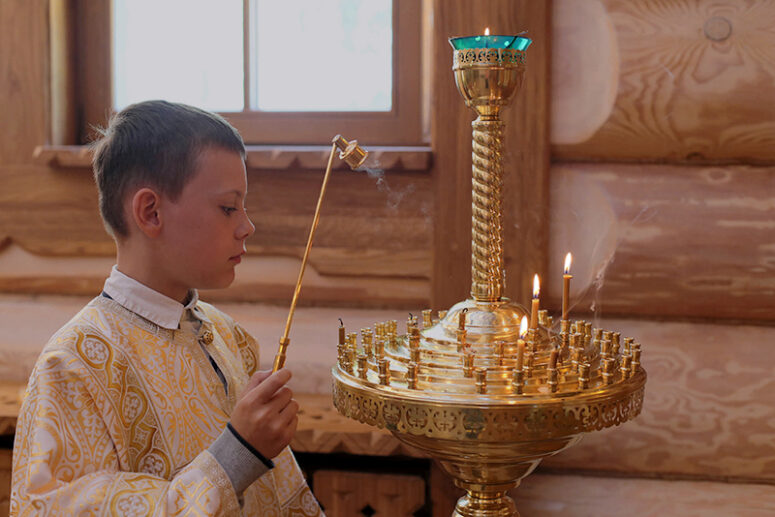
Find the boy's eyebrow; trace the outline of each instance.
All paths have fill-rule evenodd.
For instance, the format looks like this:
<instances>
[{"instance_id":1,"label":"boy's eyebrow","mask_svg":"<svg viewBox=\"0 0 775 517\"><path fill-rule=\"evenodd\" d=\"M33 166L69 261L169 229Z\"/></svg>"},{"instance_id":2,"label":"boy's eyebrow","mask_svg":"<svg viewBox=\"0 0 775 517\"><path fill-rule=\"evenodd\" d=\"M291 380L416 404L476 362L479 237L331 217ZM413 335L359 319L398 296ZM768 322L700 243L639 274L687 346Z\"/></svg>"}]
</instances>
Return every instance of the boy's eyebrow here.
<instances>
[{"instance_id":1,"label":"boy's eyebrow","mask_svg":"<svg viewBox=\"0 0 775 517\"><path fill-rule=\"evenodd\" d=\"M232 190L228 190L217 193L218 196L223 195L232 194L236 196L238 198L243 198L247 195L247 191L244 192L238 189L234 189Z\"/></svg>"}]
</instances>

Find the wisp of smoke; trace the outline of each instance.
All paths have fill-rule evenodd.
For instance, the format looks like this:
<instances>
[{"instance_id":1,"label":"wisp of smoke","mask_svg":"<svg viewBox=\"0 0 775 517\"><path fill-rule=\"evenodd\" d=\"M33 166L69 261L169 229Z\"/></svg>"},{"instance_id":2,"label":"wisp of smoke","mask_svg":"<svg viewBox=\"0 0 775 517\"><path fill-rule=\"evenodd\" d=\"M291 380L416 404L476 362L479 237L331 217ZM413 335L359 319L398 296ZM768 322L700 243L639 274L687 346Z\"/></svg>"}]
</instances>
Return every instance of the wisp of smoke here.
<instances>
[{"instance_id":1,"label":"wisp of smoke","mask_svg":"<svg viewBox=\"0 0 775 517\"><path fill-rule=\"evenodd\" d=\"M366 172L370 178L375 179L376 181L377 191L386 193L387 199L387 205L390 210L396 210L405 196L413 192L414 192L414 185L411 184L402 190L395 190L390 187L385 177L385 173L383 169L363 166L355 170L358 172Z\"/></svg>"}]
</instances>

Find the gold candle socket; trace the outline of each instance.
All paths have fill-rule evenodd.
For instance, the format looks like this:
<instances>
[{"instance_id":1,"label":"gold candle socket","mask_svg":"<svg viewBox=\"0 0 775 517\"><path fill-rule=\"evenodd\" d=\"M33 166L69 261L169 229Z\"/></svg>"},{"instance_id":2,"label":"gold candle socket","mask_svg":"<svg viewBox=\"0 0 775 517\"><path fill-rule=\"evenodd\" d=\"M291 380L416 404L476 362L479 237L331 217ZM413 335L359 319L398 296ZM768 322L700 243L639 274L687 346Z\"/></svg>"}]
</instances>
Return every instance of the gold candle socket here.
<instances>
[{"instance_id":1,"label":"gold candle socket","mask_svg":"<svg viewBox=\"0 0 775 517\"><path fill-rule=\"evenodd\" d=\"M548 382L551 392L554 393L557 391L558 383L558 378L557 369L553 368L549 368L548 373Z\"/></svg>"},{"instance_id":2,"label":"gold candle socket","mask_svg":"<svg viewBox=\"0 0 775 517\"><path fill-rule=\"evenodd\" d=\"M475 382L477 393L482 394L487 393L487 372L485 368L480 367L474 369L475 375Z\"/></svg>"},{"instance_id":3,"label":"gold candle socket","mask_svg":"<svg viewBox=\"0 0 775 517\"><path fill-rule=\"evenodd\" d=\"M473 376L473 372L475 355L472 351L466 351L463 356L464 364L464 376L469 378Z\"/></svg>"},{"instance_id":4,"label":"gold candle socket","mask_svg":"<svg viewBox=\"0 0 775 517\"><path fill-rule=\"evenodd\" d=\"M640 366L641 349L639 344L634 344L632 348L632 369L633 375Z\"/></svg>"},{"instance_id":5,"label":"gold candle socket","mask_svg":"<svg viewBox=\"0 0 775 517\"><path fill-rule=\"evenodd\" d=\"M515 369L513 373L512 382L512 387L513 391L517 394L522 394L524 389L524 373L522 369Z\"/></svg>"},{"instance_id":6,"label":"gold candle socket","mask_svg":"<svg viewBox=\"0 0 775 517\"><path fill-rule=\"evenodd\" d=\"M590 363L581 363L579 366L579 376L578 381L579 389L587 389L589 386L589 381Z\"/></svg>"},{"instance_id":7,"label":"gold candle socket","mask_svg":"<svg viewBox=\"0 0 775 517\"><path fill-rule=\"evenodd\" d=\"M410 389L417 389L418 367L417 363L410 363L407 368L406 375L407 387Z\"/></svg>"},{"instance_id":8,"label":"gold candle socket","mask_svg":"<svg viewBox=\"0 0 775 517\"><path fill-rule=\"evenodd\" d=\"M357 356L358 370L358 374L361 379L366 379L368 370L367 365L367 358L366 354L360 354Z\"/></svg>"},{"instance_id":9,"label":"gold candle socket","mask_svg":"<svg viewBox=\"0 0 775 517\"><path fill-rule=\"evenodd\" d=\"M632 357L628 355L624 355L622 358L620 370L623 378L626 379L630 377L630 373Z\"/></svg>"},{"instance_id":10,"label":"gold candle socket","mask_svg":"<svg viewBox=\"0 0 775 517\"><path fill-rule=\"evenodd\" d=\"M373 358L373 352L372 348L373 338L373 331L369 328L361 329L361 338L363 350L365 354L369 359Z\"/></svg>"},{"instance_id":11,"label":"gold candle socket","mask_svg":"<svg viewBox=\"0 0 775 517\"><path fill-rule=\"evenodd\" d=\"M432 311L429 309L427 309L422 311L423 321L423 327L427 329L431 327L432 325Z\"/></svg>"},{"instance_id":12,"label":"gold candle socket","mask_svg":"<svg viewBox=\"0 0 775 517\"><path fill-rule=\"evenodd\" d=\"M386 386L390 384L389 360L381 357L378 361L378 375L380 384Z\"/></svg>"},{"instance_id":13,"label":"gold candle socket","mask_svg":"<svg viewBox=\"0 0 775 517\"><path fill-rule=\"evenodd\" d=\"M604 359L602 375L603 381L605 385L611 385L614 380L614 375L615 359L611 358Z\"/></svg>"},{"instance_id":14,"label":"gold candle socket","mask_svg":"<svg viewBox=\"0 0 775 517\"><path fill-rule=\"evenodd\" d=\"M456 344L457 352L460 353L466 348L467 331L458 329L456 332Z\"/></svg>"},{"instance_id":15,"label":"gold candle socket","mask_svg":"<svg viewBox=\"0 0 775 517\"><path fill-rule=\"evenodd\" d=\"M535 329L529 329L527 333L527 343L529 348L531 352L535 352L537 345L537 334Z\"/></svg>"}]
</instances>

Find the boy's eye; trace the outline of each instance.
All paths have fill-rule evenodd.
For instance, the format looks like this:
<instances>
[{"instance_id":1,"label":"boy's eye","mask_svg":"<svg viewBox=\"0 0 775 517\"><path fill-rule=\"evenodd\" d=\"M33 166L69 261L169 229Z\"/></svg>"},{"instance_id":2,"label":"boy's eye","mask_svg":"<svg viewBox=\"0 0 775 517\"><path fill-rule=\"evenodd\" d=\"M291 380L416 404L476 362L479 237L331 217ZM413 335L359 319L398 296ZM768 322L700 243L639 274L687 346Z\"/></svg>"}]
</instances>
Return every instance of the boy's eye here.
<instances>
[{"instance_id":1,"label":"boy's eye","mask_svg":"<svg viewBox=\"0 0 775 517\"><path fill-rule=\"evenodd\" d=\"M232 207L222 206L221 208L226 215L230 215L237 210L236 208Z\"/></svg>"}]
</instances>

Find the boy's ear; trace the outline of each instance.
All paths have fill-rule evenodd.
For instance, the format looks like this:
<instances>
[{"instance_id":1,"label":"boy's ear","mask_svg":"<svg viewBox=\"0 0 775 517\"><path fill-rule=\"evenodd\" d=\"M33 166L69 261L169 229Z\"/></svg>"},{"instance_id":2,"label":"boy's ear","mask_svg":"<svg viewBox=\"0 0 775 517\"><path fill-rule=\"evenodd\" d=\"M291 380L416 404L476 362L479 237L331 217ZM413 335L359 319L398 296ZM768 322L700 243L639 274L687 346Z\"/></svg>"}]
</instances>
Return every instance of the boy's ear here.
<instances>
[{"instance_id":1,"label":"boy's ear","mask_svg":"<svg viewBox=\"0 0 775 517\"><path fill-rule=\"evenodd\" d=\"M153 238L160 234L162 227L162 219L160 213L161 196L152 189L145 187L136 191L131 200L130 209L131 216L139 230L148 237Z\"/></svg>"}]
</instances>

